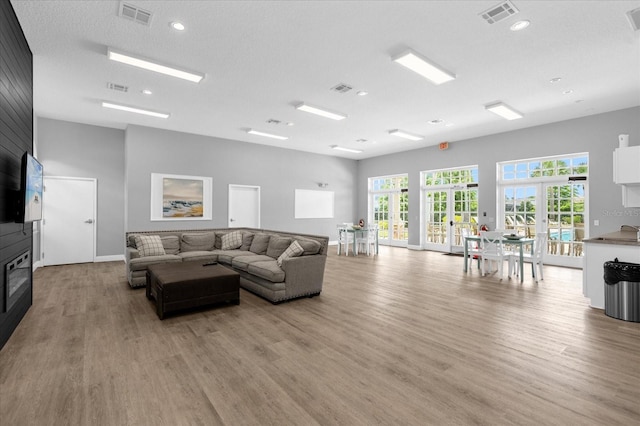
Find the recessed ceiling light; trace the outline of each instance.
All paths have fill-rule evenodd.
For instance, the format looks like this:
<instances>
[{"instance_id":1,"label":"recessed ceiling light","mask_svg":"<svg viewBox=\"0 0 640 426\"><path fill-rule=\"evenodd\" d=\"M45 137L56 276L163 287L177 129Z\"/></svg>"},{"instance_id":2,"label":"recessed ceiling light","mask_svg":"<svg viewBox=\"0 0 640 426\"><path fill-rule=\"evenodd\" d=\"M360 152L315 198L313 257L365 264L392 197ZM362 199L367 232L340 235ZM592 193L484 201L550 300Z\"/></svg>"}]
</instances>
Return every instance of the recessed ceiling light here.
<instances>
[{"instance_id":1,"label":"recessed ceiling light","mask_svg":"<svg viewBox=\"0 0 640 426\"><path fill-rule=\"evenodd\" d=\"M392 135L400 137L414 141L422 140L423 136L418 135L407 132L402 130L396 129L394 130L389 131L389 134Z\"/></svg>"},{"instance_id":2,"label":"recessed ceiling light","mask_svg":"<svg viewBox=\"0 0 640 426\"><path fill-rule=\"evenodd\" d=\"M348 117L347 115L340 113L332 111L327 110L327 109L309 105L310 104L301 103L295 107L296 109L314 114L335 120L342 120Z\"/></svg>"},{"instance_id":3,"label":"recessed ceiling light","mask_svg":"<svg viewBox=\"0 0 640 426\"><path fill-rule=\"evenodd\" d=\"M271 138L281 140L286 140L289 138L287 137L259 131L252 129L250 129L246 132L253 135L256 135Z\"/></svg>"},{"instance_id":4,"label":"recessed ceiling light","mask_svg":"<svg viewBox=\"0 0 640 426\"><path fill-rule=\"evenodd\" d=\"M143 89L141 92L145 95L151 95L153 92L151 90L147 89Z\"/></svg>"},{"instance_id":5,"label":"recessed ceiling light","mask_svg":"<svg viewBox=\"0 0 640 426\"><path fill-rule=\"evenodd\" d=\"M392 58L393 61L398 63L426 78L437 85L456 79L455 75L445 70L418 53L410 49Z\"/></svg>"},{"instance_id":6,"label":"recessed ceiling light","mask_svg":"<svg viewBox=\"0 0 640 426\"><path fill-rule=\"evenodd\" d=\"M332 145L331 147L332 149L346 152L355 153L361 153L364 151L360 150L343 147L341 147L337 145Z\"/></svg>"},{"instance_id":7,"label":"recessed ceiling light","mask_svg":"<svg viewBox=\"0 0 640 426\"><path fill-rule=\"evenodd\" d=\"M368 95L368 92L366 91L358 91L357 94L359 96L364 96Z\"/></svg>"},{"instance_id":8,"label":"recessed ceiling light","mask_svg":"<svg viewBox=\"0 0 640 426\"><path fill-rule=\"evenodd\" d=\"M174 29L178 31L184 31L186 27L181 22L175 21L170 23L170 26Z\"/></svg>"},{"instance_id":9,"label":"recessed ceiling light","mask_svg":"<svg viewBox=\"0 0 640 426\"><path fill-rule=\"evenodd\" d=\"M198 83L204 78L204 74L182 69L172 66L166 65L127 53L108 48L108 58L114 61L123 63L141 68L152 71Z\"/></svg>"},{"instance_id":10,"label":"recessed ceiling light","mask_svg":"<svg viewBox=\"0 0 640 426\"><path fill-rule=\"evenodd\" d=\"M571 89L569 89L562 92L563 95L567 95L573 93L573 90Z\"/></svg>"},{"instance_id":11,"label":"recessed ceiling light","mask_svg":"<svg viewBox=\"0 0 640 426\"><path fill-rule=\"evenodd\" d=\"M498 102L498 103L487 105L486 104L485 109L494 113L508 120L521 119L523 115L502 102Z\"/></svg>"},{"instance_id":12,"label":"recessed ceiling light","mask_svg":"<svg viewBox=\"0 0 640 426\"><path fill-rule=\"evenodd\" d=\"M286 125L289 126L294 126L294 123L292 122L287 122Z\"/></svg>"},{"instance_id":13,"label":"recessed ceiling light","mask_svg":"<svg viewBox=\"0 0 640 426\"><path fill-rule=\"evenodd\" d=\"M170 114L135 107L103 101L102 102L102 106L106 108L114 109L119 110L146 115L159 118L165 118L163 119L169 118Z\"/></svg>"},{"instance_id":14,"label":"recessed ceiling light","mask_svg":"<svg viewBox=\"0 0 640 426\"><path fill-rule=\"evenodd\" d=\"M513 31L518 31L522 30L526 28L530 25L530 21L526 20L522 20L516 22L510 26L510 30Z\"/></svg>"},{"instance_id":15,"label":"recessed ceiling light","mask_svg":"<svg viewBox=\"0 0 640 426\"><path fill-rule=\"evenodd\" d=\"M558 77L554 78L553 78L548 81L551 83L556 83L562 80L562 78Z\"/></svg>"},{"instance_id":16,"label":"recessed ceiling light","mask_svg":"<svg viewBox=\"0 0 640 426\"><path fill-rule=\"evenodd\" d=\"M428 120L428 124L437 125L437 124L441 124L445 121L441 119L434 119L429 121Z\"/></svg>"}]
</instances>

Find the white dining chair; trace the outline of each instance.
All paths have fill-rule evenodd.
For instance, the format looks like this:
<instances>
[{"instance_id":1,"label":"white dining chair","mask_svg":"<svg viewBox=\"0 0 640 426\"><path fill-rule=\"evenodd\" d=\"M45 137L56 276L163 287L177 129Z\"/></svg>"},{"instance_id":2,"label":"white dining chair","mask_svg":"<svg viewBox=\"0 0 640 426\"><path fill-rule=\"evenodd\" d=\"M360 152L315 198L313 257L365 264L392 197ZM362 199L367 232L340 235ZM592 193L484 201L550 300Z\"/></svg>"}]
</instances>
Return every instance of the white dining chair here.
<instances>
[{"instance_id":1,"label":"white dining chair","mask_svg":"<svg viewBox=\"0 0 640 426\"><path fill-rule=\"evenodd\" d=\"M536 234L534 243L533 254L529 253L523 253L523 262L532 264L532 274L535 282L538 283L538 275L540 280L544 280L543 275L544 247L545 249L547 242L547 233L539 233ZM511 260L515 267L515 272L517 276L519 273L519 264L520 258L519 253L513 253L511 256Z\"/></svg>"},{"instance_id":2,"label":"white dining chair","mask_svg":"<svg viewBox=\"0 0 640 426\"><path fill-rule=\"evenodd\" d=\"M337 254L340 254L342 251L342 247L344 247L344 254L348 256L349 246L353 244L354 238L354 233L347 232L347 229L353 225L348 225L344 223L337 225L338 237L338 245Z\"/></svg>"},{"instance_id":3,"label":"white dining chair","mask_svg":"<svg viewBox=\"0 0 640 426\"><path fill-rule=\"evenodd\" d=\"M477 259L477 265L479 270L480 266L480 254L481 250L480 250L478 242L474 241L467 243L465 238L471 236L471 232L469 228L461 228L462 243L467 245L467 252L469 267L472 267L473 259Z\"/></svg>"},{"instance_id":4,"label":"white dining chair","mask_svg":"<svg viewBox=\"0 0 640 426\"><path fill-rule=\"evenodd\" d=\"M364 248L363 253L365 250L368 257L371 252L373 246L375 254L375 246L377 238L378 229L377 225L367 225L356 240L359 253L361 248Z\"/></svg>"},{"instance_id":5,"label":"white dining chair","mask_svg":"<svg viewBox=\"0 0 640 426\"><path fill-rule=\"evenodd\" d=\"M482 276L486 275L487 271L485 268L486 263L489 262L489 268L494 261L497 265L497 271L501 280L503 276L503 265L505 260L509 260L509 256L505 256L503 241L503 232L497 231L481 231L480 234L481 239L480 244L481 270Z\"/></svg>"}]
</instances>

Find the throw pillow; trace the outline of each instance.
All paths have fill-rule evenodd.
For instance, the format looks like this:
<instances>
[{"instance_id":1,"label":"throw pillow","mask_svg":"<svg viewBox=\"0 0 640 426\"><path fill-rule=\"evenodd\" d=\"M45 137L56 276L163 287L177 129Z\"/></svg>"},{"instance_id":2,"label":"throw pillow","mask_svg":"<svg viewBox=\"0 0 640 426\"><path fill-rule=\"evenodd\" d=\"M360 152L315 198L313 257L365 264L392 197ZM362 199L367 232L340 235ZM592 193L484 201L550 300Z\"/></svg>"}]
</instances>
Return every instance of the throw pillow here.
<instances>
[{"instance_id":1,"label":"throw pillow","mask_svg":"<svg viewBox=\"0 0 640 426\"><path fill-rule=\"evenodd\" d=\"M136 243L136 247L139 252L140 257L153 256L165 255L165 251L163 247L161 239L159 235L136 235L135 238Z\"/></svg>"},{"instance_id":2,"label":"throw pillow","mask_svg":"<svg viewBox=\"0 0 640 426\"><path fill-rule=\"evenodd\" d=\"M189 232L181 234L180 249L181 252L198 251L209 251L213 250L216 237L215 232L203 232L199 233L195 232Z\"/></svg>"},{"instance_id":3,"label":"throw pillow","mask_svg":"<svg viewBox=\"0 0 640 426\"><path fill-rule=\"evenodd\" d=\"M282 266L284 260L291 258L300 256L304 251L298 242L294 240L284 252L278 257L277 262L278 266Z\"/></svg>"},{"instance_id":4,"label":"throw pillow","mask_svg":"<svg viewBox=\"0 0 640 426\"><path fill-rule=\"evenodd\" d=\"M161 239L165 252L165 254L170 254L172 255L180 253L180 246L179 237L175 235L169 236L162 236Z\"/></svg>"},{"instance_id":5,"label":"throw pillow","mask_svg":"<svg viewBox=\"0 0 640 426\"><path fill-rule=\"evenodd\" d=\"M253 233L245 232L243 234L243 241L240 250L247 251L249 250L253 241L254 235Z\"/></svg>"},{"instance_id":6,"label":"throw pillow","mask_svg":"<svg viewBox=\"0 0 640 426\"><path fill-rule=\"evenodd\" d=\"M231 250L238 249L242 245L243 239L241 231L233 231L222 236L221 241L221 250Z\"/></svg>"},{"instance_id":7,"label":"throw pillow","mask_svg":"<svg viewBox=\"0 0 640 426\"><path fill-rule=\"evenodd\" d=\"M275 236L275 235L270 238L269 243L267 249L266 255L275 259L276 259L288 248L291 243L291 238Z\"/></svg>"},{"instance_id":8,"label":"throw pillow","mask_svg":"<svg viewBox=\"0 0 640 426\"><path fill-rule=\"evenodd\" d=\"M255 254L264 255L266 254L267 249L270 239L270 235L262 233L257 233L259 234L255 234L249 250Z\"/></svg>"},{"instance_id":9,"label":"throw pillow","mask_svg":"<svg viewBox=\"0 0 640 426\"><path fill-rule=\"evenodd\" d=\"M318 241L306 238L299 236L295 236L295 238L303 249L304 251L302 255L304 256L308 255L312 255L316 254L320 252L322 246Z\"/></svg>"}]
</instances>

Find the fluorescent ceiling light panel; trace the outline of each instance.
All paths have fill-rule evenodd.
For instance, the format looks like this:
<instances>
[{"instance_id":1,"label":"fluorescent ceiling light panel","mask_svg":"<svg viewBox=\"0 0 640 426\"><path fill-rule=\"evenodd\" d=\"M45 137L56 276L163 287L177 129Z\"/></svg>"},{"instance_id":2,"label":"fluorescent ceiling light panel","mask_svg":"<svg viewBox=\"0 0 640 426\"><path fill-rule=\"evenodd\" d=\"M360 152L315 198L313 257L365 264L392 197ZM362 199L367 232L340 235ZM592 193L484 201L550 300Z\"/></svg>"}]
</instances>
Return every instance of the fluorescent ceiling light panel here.
<instances>
[{"instance_id":1,"label":"fluorescent ceiling light panel","mask_svg":"<svg viewBox=\"0 0 640 426\"><path fill-rule=\"evenodd\" d=\"M330 147L332 148L332 149L346 152L355 153L361 153L364 151L360 150L342 147L335 145L334 145Z\"/></svg>"},{"instance_id":2,"label":"fluorescent ceiling light panel","mask_svg":"<svg viewBox=\"0 0 640 426\"><path fill-rule=\"evenodd\" d=\"M281 140L286 140L289 138L287 137L281 136L263 132L252 129L250 129L246 132L253 135L256 135L271 138Z\"/></svg>"},{"instance_id":3,"label":"fluorescent ceiling light panel","mask_svg":"<svg viewBox=\"0 0 640 426\"><path fill-rule=\"evenodd\" d=\"M164 118L164 119L168 118L171 114L154 111L139 108L125 105L112 103L110 102L102 101L102 106L106 108L114 109L129 112L141 114L159 118Z\"/></svg>"},{"instance_id":4,"label":"fluorescent ceiling light panel","mask_svg":"<svg viewBox=\"0 0 640 426\"><path fill-rule=\"evenodd\" d=\"M108 51L108 58L111 60L122 63L167 75L198 83L204 78L205 74L182 69L172 66L160 64L160 63L120 51L109 48Z\"/></svg>"},{"instance_id":5,"label":"fluorescent ceiling light panel","mask_svg":"<svg viewBox=\"0 0 640 426\"><path fill-rule=\"evenodd\" d=\"M304 103L302 103L296 106L298 110L311 113L328 118L335 120L342 120L348 117L347 115L340 113L328 110L324 108L321 108Z\"/></svg>"},{"instance_id":6,"label":"fluorescent ceiling light panel","mask_svg":"<svg viewBox=\"0 0 640 426\"><path fill-rule=\"evenodd\" d=\"M502 102L501 102L485 106L485 109L494 113L508 120L513 120L523 118L523 115Z\"/></svg>"},{"instance_id":7,"label":"fluorescent ceiling light panel","mask_svg":"<svg viewBox=\"0 0 640 426\"><path fill-rule=\"evenodd\" d=\"M410 49L392 58L392 60L421 75L437 85L456 79L455 75L445 70L418 53Z\"/></svg>"},{"instance_id":8,"label":"fluorescent ceiling light panel","mask_svg":"<svg viewBox=\"0 0 640 426\"><path fill-rule=\"evenodd\" d=\"M418 141L423 139L423 137L418 135L412 134L402 130L397 129L389 131L389 134L407 139L414 141Z\"/></svg>"}]
</instances>

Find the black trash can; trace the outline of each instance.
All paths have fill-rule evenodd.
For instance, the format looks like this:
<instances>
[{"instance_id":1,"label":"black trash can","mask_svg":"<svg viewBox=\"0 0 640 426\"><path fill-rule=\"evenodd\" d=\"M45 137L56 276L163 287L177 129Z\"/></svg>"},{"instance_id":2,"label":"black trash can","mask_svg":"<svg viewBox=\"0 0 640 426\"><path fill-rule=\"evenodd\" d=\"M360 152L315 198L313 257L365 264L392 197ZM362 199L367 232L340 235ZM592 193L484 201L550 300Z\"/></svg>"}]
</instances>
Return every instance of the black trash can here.
<instances>
[{"instance_id":1,"label":"black trash can","mask_svg":"<svg viewBox=\"0 0 640 426\"><path fill-rule=\"evenodd\" d=\"M617 258L613 261L604 262L605 299L605 314L611 317L627 321L640 322L640 264L624 262L619 262Z\"/></svg>"}]
</instances>

